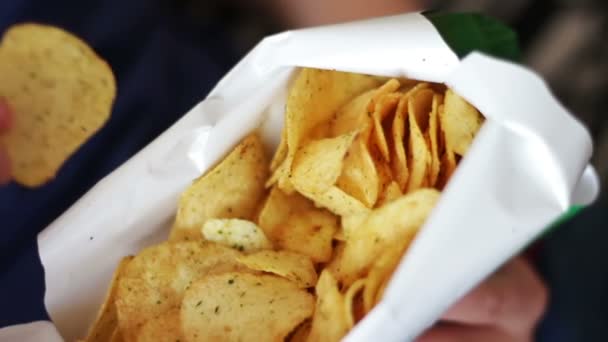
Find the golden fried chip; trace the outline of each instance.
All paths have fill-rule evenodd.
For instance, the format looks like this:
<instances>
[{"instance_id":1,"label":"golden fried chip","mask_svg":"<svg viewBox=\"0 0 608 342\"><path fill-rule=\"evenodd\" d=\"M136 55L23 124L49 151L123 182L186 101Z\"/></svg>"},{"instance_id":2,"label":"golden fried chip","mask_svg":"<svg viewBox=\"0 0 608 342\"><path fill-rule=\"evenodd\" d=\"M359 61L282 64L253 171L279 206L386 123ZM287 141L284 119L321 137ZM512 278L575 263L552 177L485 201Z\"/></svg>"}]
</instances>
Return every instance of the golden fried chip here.
<instances>
[{"instance_id":1,"label":"golden fried chip","mask_svg":"<svg viewBox=\"0 0 608 342\"><path fill-rule=\"evenodd\" d=\"M408 98L407 94L402 96L397 106L391 129L392 137L392 151L393 155L391 159L391 168L393 173L393 177L401 189L405 189L409 175L409 171L407 166L407 162L405 148L405 140L404 140L406 128L405 123L406 123L405 119L407 114L407 108Z\"/></svg>"},{"instance_id":2,"label":"golden fried chip","mask_svg":"<svg viewBox=\"0 0 608 342\"><path fill-rule=\"evenodd\" d=\"M88 342L95 342L110 341L117 327L117 315L115 303L116 296L117 294L118 282L128 264L134 257L124 257L115 270L106 294L104 301L99 310L95 321L89 330L86 340Z\"/></svg>"},{"instance_id":3,"label":"golden fried chip","mask_svg":"<svg viewBox=\"0 0 608 342\"><path fill-rule=\"evenodd\" d=\"M321 123L328 122L337 111L349 101L358 95L377 86L381 82L377 78L365 75L326 70L305 68L301 69L290 90L286 104L285 123L287 146L287 154L283 162L275 171L267 184L268 188L278 181L281 189L290 195L293 191L290 179L293 160L302 143L309 138L311 131Z\"/></svg>"},{"instance_id":4,"label":"golden fried chip","mask_svg":"<svg viewBox=\"0 0 608 342\"><path fill-rule=\"evenodd\" d=\"M289 342L306 342L310 333L311 328L311 324L310 320L306 320L295 329L295 330L287 340Z\"/></svg>"},{"instance_id":5,"label":"golden fried chip","mask_svg":"<svg viewBox=\"0 0 608 342\"><path fill-rule=\"evenodd\" d=\"M282 130L281 135L281 139L276 151L271 161L270 167L270 171L273 172L282 164L286 157L287 153L287 146L286 135L285 130Z\"/></svg>"},{"instance_id":6,"label":"golden fried chip","mask_svg":"<svg viewBox=\"0 0 608 342\"><path fill-rule=\"evenodd\" d=\"M364 309L366 313L370 311L375 304L375 300L380 287L384 281L388 281L399 264L404 251L410 243L413 237L413 235L401 240L396 240L387 247L374 262L371 267L365 281L365 287L363 291L363 299Z\"/></svg>"},{"instance_id":7,"label":"golden fried chip","mask_svg":"<svg viewBox=\"0 0 608 342\"><path fill-rule=\"evenodd\" d=\"M400 186L395 181L391 181L385 188L378 201L378 202L377 206L379 207L384 205L402 196L403 194L401 191Z\"/></svg>"},{"instance_id":8,"label":"golden fried chip","mask_svg":"<svg viewBox=\"0 0 608 342\"><path fill-rule=\"evenodd\" d=\"M353 197L347 194L336 186L332 186L326 192L316 195L312 195L311 198L317 207L325 208L336 215L343 217L347 217L355 215L365 214L369 212L369 209L359 201Z\"/></svg>"},{"instance_id":9,"label":"golden fried chip","mask_svg":"<svg viewBox=\"0 0 608 342\"><path fill-rule=\"evenodd\" d=\"M419 189L372 211L365 221L347 237L346 243L339 267L338 278L343 284L348 285L363 275L386 248L394 241L403 241L413 237L429 215L439 196L439 191L432 189Z\"/></svg>"},{"instance_id":10,"label":"golden fried chip","mask_svg":"<svg viewBox=\"0 0 608 342\"><path fill-rule=\"evenodd\" d=\"M114 331L109 341L110 342L123 342L124 340L122 336L122 334L119 327L117 326L114 330Z\"/></svg>"},{"instance_id":11,"label":"golden fried chip","mask_svg":"<svg viewBox=\"0 0 608 342\"><path fill-rule=\"evenodd\" d=\"M116 84L111 68L86 43L73 35L58 28L36 24L19 24L6 31L0 44L0 97L6 99L15 114L11 130L0 136L0 145L5 147L10 158L13 176L17 182L28 187L33 187L41 185L52 179L66 160L83 144L101 128L109 118L116 93Z\"/></svg>"},{"instance_id":12,"label":"golden fried chip","mask_svg":"<svg viewBox=\"0 0 608 342\"><path fill-rule=\"evenodd\" d=\"M427 173L429 172L431 163L431 153L422 132L426 130L432 106L433 92L429 89L421 89L409 98L408 107L408 115L410 131L410 135L408 143L408 166L410 173L405 193L410 192L425 186L428 180Z\"/></svg>"},{"instance_id":13,"label":"golden fried chip","mask_svg":"<svg viewBox=\"0 0 608 342\"><path fill-rule=\"evenodd\" d=\"M261 228L251 221L236 219L208 219L203 226L202 233L204 239L245 252L252 252L265 249L271 249L272 245Z\"/></svg>"},{"instance_id":14,"label":"golden fried chip","mask_svg":"<svg viewBox=\"0 0 608 342\"><path fill-rule=\"evenodd\" d=\"M137 337L136 342L174 342L183 340L180 323L180 313L179 308L174 308L158 316L151 319L144 324L139 331Z\"/></svg>"},{"instance_id":15,"label":"golden fried chip","mask_svg":"<svg viewBox=\"0 0 608 342\"><path fill-rule=\"evenodd\" d=\"M452 90L448 89L445 94L444 105L444 114L440 118L442 128L445 134L446 144L455 153L462 156L466 153L474 137L484 120L479 112L465 100L453 92Z\"/></svg>"},{"instance_id":16,"label":"golden fried chip","mask_svg":"<svg viewBox=\"0 0 608 342\"><path fill-rule=\"evenodd\" d=\"M266 234L278 248L296 252L309 256L316 263L329 261L332 253L332 239L338 228L338 218L326 210L316 208L311 201L297 193L288 196L274 185L260 213L259 224Z\"/></svg>"},{"instance_id":17,"label":"golden fried chip","mask_svg":"<svg viewBox=\"0 0 608 342\"><path fill-rule=\"evenodd\" d=\"M338 341L345 335L348 330L348 325L344 311L344 297L340 292L336 281L331 272L324 270L320 275L319 280L315 289L317 298L311 329L308 341Z\"/></svg>"},{"instance_id":18,"label":"golden fried chip","mask_svg":"<svg viewBox=\"0 0 608 342\"><path fill-rule=\"evenodd\" d=\"M235 259L241 254L236 250L209 242L201 241L188 241L184 242L167 242L144 249L128 263L119 279L115 302L118 316L119 326L126 341L134 341L141 326L150 319L158 316L180 305L185 290L190 287L192 283L211 272L230 271L244 268Z\"/></svg>"},{"instance_id":19,"label":"golden fried chip","mask_svg":"<svg viewBox=\"0 0 608 342\"><path fill-rule=\"evenodd\" d=\"M374 109L368 110L373 97L377 93L378 89L372 89L361 94L349 102L338 111L330 123L330 135L334 137L359 130L360 131L361 139L367 142L370 136L373 126L373 122L371 117Z\"/></svg>"},{"instance_id":20,"label":"golden fried chip","mask_svg":"<svg viewBox=\"0 0 608 342\"><path fill-rule=\"evenodd\" d=\"M443 189L449 180L455 170L457 165L456 158L454 152L451 147L445 140L445 133L443 125L445 114L443 106L439 106L438 111L439 118L441 131L440 138L443 137L440 141L443 140L443 143L439 143L440 151L443 146L443 152L441 155L440 164L441 166L439 171L438 178L436 186L439 189Z\"/></svg>"},{"instance_id":21,"label":"golden fried chip","mask_svg":"<svg viewBox=\"0 0 608 342\"><path fill-rule=\"evenodd\" d=\"M438 124L438 114L439 106L442 101L442 96L438 94L433 95L432 109L429 120L429 124L427 133L428 137L431 155L431 163L429 177L429 186L433 187L437 182L438 177L441 166L439 151L438 140L439 129Z\"/></svg>"},{"instance_id":22,"label":"golden fried chip","mask_svg":"<svg viewBox=\"0 0 608 342\"><path fill-rule=\"evenodd\" d=\"M208 276L195 283L186 292L182 301L180 314L182 331L186 341L190 342L203 341L281 341L302 322L313 314L314 306L314 300L313 296L290 281L273 275L258 275L234 272Z\"/></svg>"},{"instance_id":23,"label":"golden fried chip","mask_svg":"<svg viewBox=\"0 0 608 342\"><path fill-rule=\"evenodd\" d=\"M375 107L372 118L374 123L373 134L374 142L381 154L384 160L388 162L390 159L389 149L386 137L384 132L383 121L392 114L393 114L402 95L401 93L388 93L378 98L377 102L375 103Z\"/></svg>"},{"instance_id":24,"label":"golden fried chip","mask_svg":"<svg viewBox=\"0 0 608 342\"><path fill-rule=\"evenodd\" d=\"M349 195L355 198L369 208L373 207L377 200L380 186L380 182L374 162L364 140L358 137L351 146L344 160L342 171L337 181L337 186Z\"/></svg>"},{"instance_id":25,"label":"golden fried chip","mask_svg":"<svg viewBox=\"0 0 608 342\"><path fill-rule=\"evenodd\" d=\"M316 284L317 276L313 263L309 257L301 254L287 251L278 251L266 250L246 255L240 256L237 260L250 269L275 274L285 278L293 282L301 288L307 288L312 287Z\"/></svg>"},{"instance_id":26,"label":"golden fried chip","mask_svg":"<svg viewBox=\"0 0 608 342\"><path fill-rule=\"evenodd\" d=\"M192 239L201 239L200 229L207 220L213 218L229 218L252 219L257 206L262 199L265 191L263 183L267 176L268 163L262 143L257 134L251 134L245 138L216 166L197 180L181 195L175 223L170 238L171 240Z\"/></svg>"},{"instance_id":27,"label":"golden fried chip","mask_svg":"<svg viewBox=\"0 0 608 342\"><path fill-rule=\"evenodd\" d=\"M296 190L308 197L325 192L330 187L334 185L339 177L343 167L343 160L353 141L356 137L356 132L351 132L337 137L312 141L301 148L297 153L293 162L293 173L292 182Z\"/></svg>"},{"instance_id":28,"label":"golden fried chip","mask_svg":"<svg viewBox=\"0 0 608 342\"><path fill-rule=\"evenodd\" d=\"M355 281L348 289L345 294L344 298L345 312L348 329L351 329L357 322L355 315L355 305L356 297L359 295L366 285L366 278L362 278Z\"/></svg>"}]
</instances>

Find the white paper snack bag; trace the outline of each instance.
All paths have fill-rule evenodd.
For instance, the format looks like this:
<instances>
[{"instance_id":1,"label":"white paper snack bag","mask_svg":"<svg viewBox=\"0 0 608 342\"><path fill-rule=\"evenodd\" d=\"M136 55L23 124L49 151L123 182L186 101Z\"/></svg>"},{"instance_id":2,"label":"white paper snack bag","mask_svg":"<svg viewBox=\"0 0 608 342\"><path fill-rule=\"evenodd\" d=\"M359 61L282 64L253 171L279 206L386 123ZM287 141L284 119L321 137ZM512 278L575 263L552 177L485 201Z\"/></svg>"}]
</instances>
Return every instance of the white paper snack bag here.
<instances>
[{"instance_id":1,"label":"white paper snack bag","mask_svg":"<svg viewBox=\"0 0 608 342\"><path fill-rule=\"evenodd\" d=\"M586 205L593 201L598 191L597 177L588 163L592 150L591 139L584 127L554 98L538 76L524 67L479 53L472 53L461 60L447 45L430 21L420 14L406 14L358 22L287 32L266 38L221 80L208 96L172 127L118 169L101 181L66 212L39 235L40 254L46 276L45 304L55 327L41 324L21 330L23 338L46 332L49 341L56 331L68 342L84 336L103 298L108 282L119 260L167 237L175 213L179 195L188 184L216 162L245 135L259 126L268 146L277 146L283 124L283 112L289 81L298 67L311 67L445 83L482 112L486 120L427 221L395 273L380 303L344 338L349 341L410 341L436 321L443 311L503 263L527 245L572 205ZM0 329L0 339L14 332L17 327Z\"/></svg>"}]
</instances>

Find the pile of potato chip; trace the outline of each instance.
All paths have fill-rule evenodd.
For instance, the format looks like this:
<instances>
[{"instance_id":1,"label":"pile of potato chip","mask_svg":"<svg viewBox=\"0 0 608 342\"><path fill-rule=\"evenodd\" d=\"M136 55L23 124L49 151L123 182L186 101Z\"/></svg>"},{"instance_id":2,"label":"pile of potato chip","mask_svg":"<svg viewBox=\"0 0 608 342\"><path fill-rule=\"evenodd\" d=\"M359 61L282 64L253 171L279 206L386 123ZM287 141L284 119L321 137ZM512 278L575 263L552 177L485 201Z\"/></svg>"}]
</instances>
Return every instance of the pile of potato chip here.
<instances>
[{"instance_id":1,"label":"pile of potato chip","mask_svg":"<svg viewBox=\"0 0 608 342\"><path fill-rule=\"evenodd\" d=\"M282 140L272 160L267 158L263 144L256 133L247 136L220 163L197 180L182 194L169 241L147 248L135 256L123 259L116 272L105 302L86 341L338 341L382 299L383 292L409 244L431 211L460 158L465 154L483 120L478 111L443 85L315 69L302 69L292 84L287 103Z\"/></svg>"}]
</instances>

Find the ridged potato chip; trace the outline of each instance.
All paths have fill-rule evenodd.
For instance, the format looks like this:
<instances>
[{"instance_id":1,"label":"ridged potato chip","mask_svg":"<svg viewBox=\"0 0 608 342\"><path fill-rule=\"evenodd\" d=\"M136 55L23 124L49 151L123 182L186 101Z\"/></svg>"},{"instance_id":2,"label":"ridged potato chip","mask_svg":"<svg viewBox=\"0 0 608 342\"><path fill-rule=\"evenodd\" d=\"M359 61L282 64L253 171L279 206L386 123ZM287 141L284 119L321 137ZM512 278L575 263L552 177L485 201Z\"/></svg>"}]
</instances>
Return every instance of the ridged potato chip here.
<instances>
[{"instance_id":1,"label":"ridged potato chip","mask_svg":"<svg viewBox=\"0 0 608 342\"><path fill-rule=\"evenodd\" d=\"M15 113L12 128L0 137L0 145L4 146L10 158L13 177L16 182L28 187L40 186L53 178L67 159L83 144L103 126L110 116L116 93L116 83L111 68L95 51L79 38L59 28L38 24L28 23L13 26L6 31L0 44L0 97L4 98Z\"/></svg>"},{"instance_id":2,"label":"ridged potato chip","mask_svg":"<svg viewBox=\"0 0 608 342\"><path fill-rule=\"evenodd\" d=\"M348 330L348 324L346 320L346 315L344 311L344 297L339 291L337 282L330 271L324 270L321 274L315 290L317 298L311 329L308 341L312 342L331 341L338 341L345 335Z\"/></svg>"},{"instance_id":3,"label":"ridged potato chip","mask_svg":"<svg viewBox=\"0 0 608 342\"><path fill-rule=\"evenodd\" d=\"M257 134L251 134L245 138L215 167L198 179L184 191L180 199L176 219L170 236L170 240L201 239L201 227L209 218L229 218L252 219L258 204L262 199L265 193L264 182L268 174L268 161L263 144Z\"/></svg>"},{"instance_id":4,"label":"ridged potato chip","mask_svg":"<svg viewBox=\"0 0 608 342\"><path fill-rule=\"evenodd\" d=\"M145 322L170 310L179 307L185 290L190 287L192 283L211 272L230 271L244 268L236 260L240 253L236 250L208 242L198 241L188 241L184 242L166 242L145 249L132 259L125 268L119 280L115 301L118 315L119 325L125 341L135 341L139 331Z\"/></svg>"},{"instance_id":5,"label":"ridged potato chip","mask_svg":"<svg viewBox=\"0 0 608 342\"><path fill-rule=\"evenodd\" d=\"M208 341L275 341L280 342L301 323L312 315L314 310L314 297L305 290L288 280L272 275L257 275L246 273L231 272L217 275L210 275L193 284L185 293L181 307L180 317L182 330L185 340L189 342Z\"/></svg>"},{"instance_id":6,"label":"ridged potato chip","mask_svg":"<svg viewBox=\"0 0 608 342\"><path fill-rule=\"evenodd\" d=\"M236 259L250 269L274 274L290 280L300 287L305 288L314 287L317 281L317 274L314 265L309 257L301 254L287 251L278 251L267 250L241 256Z\"/></svg>"},{"instance_id":7,"label":"ridged potato chip","mask_svg":"<svg viewBox=\"0 0 608 342\"><path fill-rule=\"evenodd\" d=\"M261 228L251 221L236 219L208 219L203 226L202 233L204 239L229 247L242 251L249 252L272 248L272 244L266 236Z\"/></svg>"}]
</instances>

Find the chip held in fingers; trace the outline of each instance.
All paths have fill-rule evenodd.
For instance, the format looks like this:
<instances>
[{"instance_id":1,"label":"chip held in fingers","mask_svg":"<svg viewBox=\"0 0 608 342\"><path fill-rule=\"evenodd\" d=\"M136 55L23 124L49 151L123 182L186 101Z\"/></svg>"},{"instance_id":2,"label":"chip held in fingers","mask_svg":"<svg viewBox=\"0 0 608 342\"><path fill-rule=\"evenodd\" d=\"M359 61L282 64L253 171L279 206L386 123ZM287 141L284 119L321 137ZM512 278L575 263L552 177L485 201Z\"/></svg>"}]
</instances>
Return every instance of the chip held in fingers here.
<instances>
[{"instance_id":1,"label":"chip held in fingers","mask_svg":"<svg viewBox=\"0 0 608 342\"><path fill-rule=\"evenodd\" d=\"M483 121L482 114L444 85L407 79L390 79L332 71L304 68L296 75L288 95L281 141L273 157L266 156L263 142L258 132L252 132L240 141L225 157L181 193L169 241L145 249L121 264L93 332L99 332L106 339L115 338L125 342L155 340L178 341L340 341L381 301L395 270L404 259L416 235L423 227Z\"/></svg>"},{"instance_id":2,"label":"chip held in fingers","mask_svg":"<svg viewBox=\"0 0 608 342\"><path fill-rule=\"evenodd\" d=\"M110 116L116 94L116 82L110 66L90 47L79 38L59 28L38 24L29 23L12 26L5 32L0 43L0 97L6 101L14 113L12 128L0 136L0 143L7 151L11 161L12 175L15 181L27 187L38 187L53 179L66 160L104 125Z\"/></svg>"}]
</instances>

